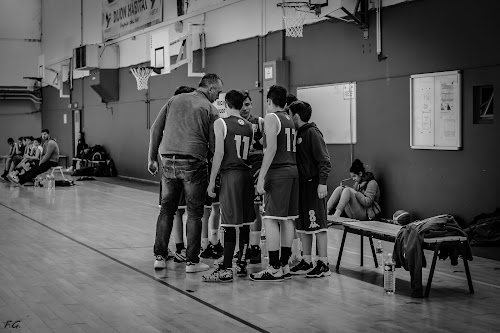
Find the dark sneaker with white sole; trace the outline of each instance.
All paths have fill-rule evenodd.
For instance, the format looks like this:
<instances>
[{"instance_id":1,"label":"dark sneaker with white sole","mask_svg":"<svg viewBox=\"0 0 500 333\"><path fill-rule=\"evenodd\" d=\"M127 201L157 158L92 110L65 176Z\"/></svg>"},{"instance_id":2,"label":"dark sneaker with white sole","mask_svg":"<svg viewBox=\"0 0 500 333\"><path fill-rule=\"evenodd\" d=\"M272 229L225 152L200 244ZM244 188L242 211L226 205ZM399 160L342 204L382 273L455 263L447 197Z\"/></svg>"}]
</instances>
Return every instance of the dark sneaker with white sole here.
<instances>
[{"instance_id":1,"label":"dark sneaker with white sole","mask_svg":"<svg viewBox=\"0 0 500 333\"><path fill-rule=\"evenodd\" d=\"M319 260L318 260L315 267L309 272L306 275L307 278L318 278L328 276L332 275L328 265Z\"/></svg>"},{"instance_id":2,"label":"dark sneaker with white sole","mask_svg":"<svg viewBox=\"0 0 500 333\"><path fill-rule=\"evenodd\" d=\"M311 271L314 267L312 263L308 263L304 260L301 261L295 266L290 269L290 273L293 275L305 275Z\"/></svg>"}]
</instances>

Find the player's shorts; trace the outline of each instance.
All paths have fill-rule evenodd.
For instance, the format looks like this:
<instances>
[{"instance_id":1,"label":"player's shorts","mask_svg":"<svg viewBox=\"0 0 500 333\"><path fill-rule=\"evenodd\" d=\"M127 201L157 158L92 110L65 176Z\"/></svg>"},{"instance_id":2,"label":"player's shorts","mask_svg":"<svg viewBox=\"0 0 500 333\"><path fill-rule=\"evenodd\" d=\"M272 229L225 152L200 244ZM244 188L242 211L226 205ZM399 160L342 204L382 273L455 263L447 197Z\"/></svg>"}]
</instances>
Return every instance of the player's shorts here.
<instances>
[{"instance_id":1,"label":"player's shorts","mask_svg":"<svg viewBox=\"0 0 500 333\"><path fill-rule=\"evenodd\" d=\"M318 197L317 189L319 182L318 178L299 184L299 218L295 222L295 226L298 233L302 233L311 234L326 231L328 230L327 223L326 198L320 199Z\"/></svg>"},{"instance_id":2,"label":"player's shorts","mask_svg":"<svg viewBox=\"0 0 500 333\"><path fill-rule=\"evenodd\" d=\"M299 184L298 177L288 178L266 178L264 188L266 192L264 195L264 209L263 218L267 218L279 220L293 220L299 217Z\"/></svg>"},{"instance_id":3,"label":"player's shorts","mask_svg":"<svg viewBox=\"0 0 500 333\"><path fill-rule=\"evenodd\" d=\"M254 195L253 179L250 170L228 170L221 175L220 196L221 226L230 226L232 227L252 224L256 218L252 199Z\"/></svg>"}]
</instances>

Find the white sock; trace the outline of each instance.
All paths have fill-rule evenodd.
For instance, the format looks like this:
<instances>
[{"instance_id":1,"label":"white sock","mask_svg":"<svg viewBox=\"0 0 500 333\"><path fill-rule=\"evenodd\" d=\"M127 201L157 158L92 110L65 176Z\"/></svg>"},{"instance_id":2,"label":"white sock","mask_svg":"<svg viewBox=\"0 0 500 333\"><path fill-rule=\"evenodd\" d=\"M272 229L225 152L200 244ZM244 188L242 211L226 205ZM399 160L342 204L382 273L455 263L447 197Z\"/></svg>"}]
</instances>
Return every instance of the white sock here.
<instances>
[{"instance_id":1,"label":"white sock","mask_svg":"<svg viewBox=\"0 0 500 333\"><path fill-rule=\"evenodd\" d=\"M303 259L306 263L310 264L312 261L312 256L310 255L303 255Z\"/></svg>"},{"instance_id":2,"label":"white sock","mask_svg":"<svg viewBox=\"0 0 500 333\"><path fill-rule=\"evenodd\" d=\"M208 244L208 238L202 238L201 241L201 246L203 250L207 248Z\"/></svg>"},{"instance_id":3,"label":"white sock","mask_svg":"<svg viewBox=\"0 0 500 333\"><path fill-rule=\"evenodd\" d=\"M324 264L328 265L328 257L318 257L318 260L322 261Z\"/></svg>"},{"instance_id":4,"label":"white sock","mask_svg":"<svg viewBox=\"0 0 500 333\"><path fill-rule=\"evenodd\" d=\"M260 241L261 232L259 231L251 231L250 234L250 242L249 242L251 246L255 245L259 245Z\"/></svg>"},{"instance_id":5,"label":"white sock","mask_svg":"<svg viewBox=\"0 0 500 333\"><path fill-rule=\"evenodd\" d=\"M210 242L214 245L216 245L218 242L218 229L214 229L216 230L210 230L210 236L209 234L210 240Z\"/></svg>"},{"instance_id":6,"label":"white sock","mask_svg":"<svg viewBox=\"0 0 500 333\"><path fill-rule=\"evenodd\" d=\"M292 246L292 257L296 257L298 259L302 258L301 257L300 245L300 241L297 237L296 239L293 239Z\"/></svg>"}]
</instances>

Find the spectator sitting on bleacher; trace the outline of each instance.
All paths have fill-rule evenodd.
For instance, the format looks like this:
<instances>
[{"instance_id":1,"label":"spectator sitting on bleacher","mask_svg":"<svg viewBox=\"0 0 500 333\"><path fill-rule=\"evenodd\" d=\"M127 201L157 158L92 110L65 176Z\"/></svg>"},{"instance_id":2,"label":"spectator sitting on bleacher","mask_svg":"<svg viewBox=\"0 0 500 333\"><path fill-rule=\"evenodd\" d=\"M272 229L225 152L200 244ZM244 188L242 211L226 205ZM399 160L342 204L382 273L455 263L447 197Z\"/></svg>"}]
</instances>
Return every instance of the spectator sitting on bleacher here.
<instances>
[{"instance_id":1,"label":"spectator sitting on bleacher","mask_svg":"<svg viewBox=\"0 0 500 333\"><path fill-rule=\"evenodd\" d=\"M380 207L378 203L380 196L379 186L371 172L366 172L363 164L358 158L353 162L349 171L351 176L355 183L352 188L342 185L337 187L332 194L327 203L327 212L329 213L335 208L334 217L340 217L344 210L348 217L359 220L364 220L373 219L380 211Z\"/></svg>"},{"instance_id":2,"label":"spectator sitting on bleacher","mask_svg":"<svg viewBox=\"0 0 500 333\"><path fill-rule=\"evenodd\" d=\"M30 170L23 175L19 176L20 177L15 176L11 177L9 174L8 178L11 182L22 185L27 182L31 182L35 177L53 167L58 166L59 156L59 149L58 145L55 140L51 138L49 130L45 129L42 132L42 140L44 140L43 147L42 157L38 166Z\"/></svg>"},{"instance_id":3,"label":"spectator sitting on bleacher","mask_svg":"<svg viewBox=\"0 0 500 333\"><path fill-rule=\"evenodd\" d=\"M19 147L17 143L11 138L8 138L7 142L10 146L9 153L6 155L1 156L5 161L4 167L4 171L1 177L6 180L8 181L7 176L9 172L11 163L12 163L12 158L19 153Z\"/></svg>"},{"instance_id":4,"label":"spectator sitting on bleacher","mask_svg":"<svg viewBox=\"0 0 500 333\"><path fill-rule=\"evenodd\" d=\"M26 141L26 145L25 154L23 159L9 175L16 176L21 175L32 168L38 166L41 154L41 150L37 148L40 146L42 140L39 138L33 139L35 138L31 137L25 137Z\"/></svg>"}]
</instances>

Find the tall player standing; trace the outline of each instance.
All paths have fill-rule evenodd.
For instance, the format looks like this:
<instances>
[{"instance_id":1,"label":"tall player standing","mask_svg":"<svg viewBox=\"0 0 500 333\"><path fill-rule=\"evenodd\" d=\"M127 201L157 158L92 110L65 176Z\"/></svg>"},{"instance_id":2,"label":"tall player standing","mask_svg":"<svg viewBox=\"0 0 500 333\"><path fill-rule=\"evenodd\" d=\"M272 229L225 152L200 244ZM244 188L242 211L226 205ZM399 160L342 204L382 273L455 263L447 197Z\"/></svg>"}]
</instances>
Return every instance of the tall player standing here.
<instances>
[{"instance_id":1,"label":"tall player standing","mask_svg":"<svg viewBox=\"0 0 500 333\"><path fill-rule=\"evenodd\" d=\"M287 90L280 86L272 85L267 94L267 114L264 121L264 138L265 148L263 160L257 184L257 192L264 195L264 212L263 217L266 231L269 254L269 265L267 269L250 275L251 280L264 282L281 281L291 277L288 263L291 253L291 247L294 234L294 221L298 216L299 187L295 148L296 132L294 122L284 109L287 98ZM281 245L281 257L280 254L280 243Z\"/></svg>"},{"instance_id":2,"label":"tall player standing","mask_svg":"<svg viewBox=\"0 0 500 333\"><path fill-rule=\"evenodd\" d=\"M217 174L220 172L221 181L219 194L221 215L221 225L224 230L224 250L223 263L212 273L203 276L203 282L228 282L233 281L232 259L236 244L236 228L240 227L239 240L239 257L237 263L237 276L247 276L246 262L244 256L249 240L249 225L254 222L255 216L253 205L254 188L252 174L249 166L246 162L253 137L252 125L240 116L240 110L243 104L244 94L237 90L232 90L226 93L225 99L227 106L228 118L218 118L214 123L215 143L215 150L210 177L210 181L207 191L211 197L217 196L214 191Z\"/></svg>"}]
</instances>

